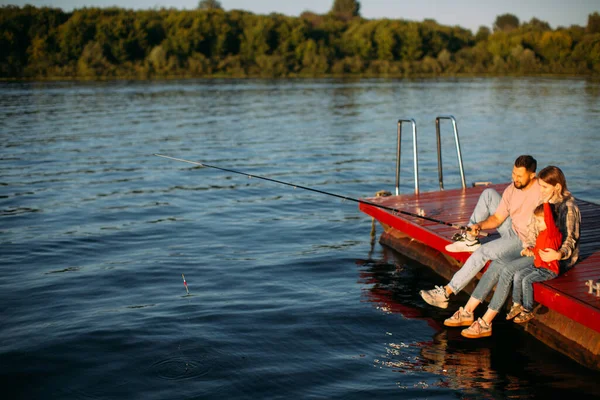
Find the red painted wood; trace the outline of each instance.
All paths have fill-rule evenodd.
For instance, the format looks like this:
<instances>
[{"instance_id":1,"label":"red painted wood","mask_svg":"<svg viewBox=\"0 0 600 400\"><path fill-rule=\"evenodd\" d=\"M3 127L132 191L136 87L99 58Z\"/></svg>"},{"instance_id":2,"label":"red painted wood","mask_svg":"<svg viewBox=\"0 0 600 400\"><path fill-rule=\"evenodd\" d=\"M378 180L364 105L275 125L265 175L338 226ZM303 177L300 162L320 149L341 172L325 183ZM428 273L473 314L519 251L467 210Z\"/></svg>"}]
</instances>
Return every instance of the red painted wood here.
<instances>
[{"instance_id":1,"label":"red painted wood","mask_svg":"<svg viewBox=\"0 0 600 400\"><path fill-rule=\"evenodd\" d=\"M588 293L588 288L585 284L587 280L600 280L600 205L577 199L577 203L580 209L582 217L580 247L580 261L572 270L552 280L534 285L534 294L536 301L600 333L600 297ZM371 198L368 201L416 214L422 211L428 217L455 224L466 225L480 194L486 187L472 188L423 193L416 195L406 195ZM371 205L359 204L359 210L431 247L463 263L468 259L471 253L447 253L444 247L451 242L451 236L458 231L449 226L402 214L394 214ZM509 184L488 185L501 193Z\"/></svg>"}]
</instances>

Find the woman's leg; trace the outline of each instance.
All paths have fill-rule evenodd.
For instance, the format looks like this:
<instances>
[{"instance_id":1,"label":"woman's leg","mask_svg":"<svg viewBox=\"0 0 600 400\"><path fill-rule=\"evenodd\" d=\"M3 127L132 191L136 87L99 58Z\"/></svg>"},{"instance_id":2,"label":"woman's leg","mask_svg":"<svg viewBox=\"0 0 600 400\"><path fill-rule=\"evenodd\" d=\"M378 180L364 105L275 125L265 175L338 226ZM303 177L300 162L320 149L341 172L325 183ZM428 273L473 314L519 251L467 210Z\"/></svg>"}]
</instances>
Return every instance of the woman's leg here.
<instances>
[{"instance_id":1,"label":"woman's leg","mask_svg":"<svg viewBox=\"0 0 600 400\"><path fill-rule=\"evenodd\" d=\"M499 310L506 300L515 274L527 268L527 264L531 262L527 257L523 257L515 262L507 265L503 265L502 269L498 268L500 272L498 279L498 283L493 297L487 310L483 317L472 323L470 327L462 331L460 335L470 338L476 338L490 336L492 329L492 321L497 315ZM494 275L498 275L498 271L494 271ZM475 297L471 297L470 301Z\"/></svg>"},{"instance_id":2,"label":"woman's leg","mask_svg":"<svg viewBox=\"0 0 600 400\"><path fill-rule=\"evenodd\" d=\"M508 296L511 287L513 283L513 278L515 275L515 269L505 268L502 272L500 276L493 296L488 308L498 313L506 300Z\"/></svg>"},{"instance_id":3,"label":"woman's leg","mask_svg":"<svg viewBox=\"0 0 600 400\"><path fill-rule=\"evenodd\" d=\"M474 299L473 304L477 305L485 300L485 299L494 287L499 282L501 274L506 274L508 279L510 278L506 285L506 290L509 290L514 272L519 270L532 263L532 258L528 257L520 257L520 258L507 262L503 260L496 260L492 262L482 277L469 300ZM472 312L467 302L466 310ZM502 302L496 311L499 311L499 307L503 304L504 300ZM480 303L475 304L475 300Z\"/></svg>"},{"instance_id":4,"label":"woman's leg","mask_svg":"<svg viewBox=\"0 0 600 400\"><path fill-rule=\"evenodd\" d=\"M486 273L487 274L492 270L493 264L498 262L505 263L512 263L513 260L521 258L520 253L522 246L521 240L517 236L513 237L502 237L484 244L473 253L471 255L460 269L456 272L447 286L455 294L459 293L475 276L485 265L489 259L493 261ZM488 278L494 278L492 286L481 297L485 297L496 283L498 276L495 277L491 276ZM478 297L479 301L484 298ZM493 268L500 268L499 265Z\"/></svg>"},{"instance_id":5,"label":"woman's leg","mask_svg":"<svg viewBox=\"0 0 600 400\"><path fill-rule=\"evenodd\" d=\"M478 283L469 300L464 309L472 313L478 305L485 300L488 295L497 283L500 276L506 265L502 261L496 260L491 262L488 268Z\"/></svg>"},{"instance_id":6,"label":"woman's leg","mask_svg":"<svg viewBox=\"0 0 600 400\"><path fill-rule=\"evenodd\" d=\"M533 261L528 257L522 257L505 266L502 271L498 279L498 283L496 287L494 295L490 303L489 308L496 313L499 312L502 306L505 302L508 296L514 277L521 271L527 268L527 267Z\"/></svg>"},{"instance_id":7,"label":"woman's leg","mask_svg":"<svg viewBox=\"0 0 600 400\"><path fill-rule=\"evenodd\" d=\"M480 300L471 296L466 304L464 308L465 310L471 313L474 312L474 311L481 302Z\"/></svg>"},{"instance_id":8,"label":"woman's leg","mask_svg":"<svg viewBox=\"0 0 600 400\"><path fill-rule=\"evenodd\" d=\"M490 308L488 308L488 309L482 318L488 325L491 325L492 322L498 313L497 311L493 310Z\"/></svg>"}]
</instances>

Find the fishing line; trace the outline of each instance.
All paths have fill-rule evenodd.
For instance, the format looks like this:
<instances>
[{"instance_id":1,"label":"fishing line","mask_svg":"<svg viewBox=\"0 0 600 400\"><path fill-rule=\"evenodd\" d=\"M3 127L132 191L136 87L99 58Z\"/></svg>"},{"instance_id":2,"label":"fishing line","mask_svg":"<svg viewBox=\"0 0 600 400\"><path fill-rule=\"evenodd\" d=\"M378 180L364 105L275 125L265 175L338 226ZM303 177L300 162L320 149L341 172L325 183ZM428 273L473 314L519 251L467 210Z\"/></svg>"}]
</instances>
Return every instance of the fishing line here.
<instances>
[{"instance_id":1,"label":"fishing line","mask_svg":"<svg viewBox=\"0 0 600 400\"><path fill-rule=\"evenodd\" d=\"M469 227L451 223L410 212L379 204L364 200L354 198L333 193L317 189L295 184L261 176L207 164L183 159L155 153L154 155L160 157L203 167L215 169L236 174L280 184L288 186L318 193L362 204L368 205L389 211L395 214L402 214L440 224L449 226L464 231L472 230ZM479 235L483 236L487 236L488 234L484 232L479 232Z\"/></svg>"}]
</instances>

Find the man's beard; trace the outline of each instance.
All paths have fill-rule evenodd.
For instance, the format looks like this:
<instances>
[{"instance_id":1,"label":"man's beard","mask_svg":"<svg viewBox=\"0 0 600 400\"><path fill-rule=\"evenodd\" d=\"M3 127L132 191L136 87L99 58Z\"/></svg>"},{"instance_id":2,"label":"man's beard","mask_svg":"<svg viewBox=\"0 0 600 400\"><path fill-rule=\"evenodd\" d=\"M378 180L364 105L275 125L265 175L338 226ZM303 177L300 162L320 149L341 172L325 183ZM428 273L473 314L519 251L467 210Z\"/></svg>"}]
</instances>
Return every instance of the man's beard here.
<instances>
[{"instance_id":1,"label":"man's beard","mask_svg":"<svg viewBox=\"0 0 600 400\"><path fill-rule=\"evenodd\" d=\"M529 182L527 182L523 184L515 182L513 182L514 187L517 189L523 189L521 188L526 187Z\"/></svg>"}]
</instances>

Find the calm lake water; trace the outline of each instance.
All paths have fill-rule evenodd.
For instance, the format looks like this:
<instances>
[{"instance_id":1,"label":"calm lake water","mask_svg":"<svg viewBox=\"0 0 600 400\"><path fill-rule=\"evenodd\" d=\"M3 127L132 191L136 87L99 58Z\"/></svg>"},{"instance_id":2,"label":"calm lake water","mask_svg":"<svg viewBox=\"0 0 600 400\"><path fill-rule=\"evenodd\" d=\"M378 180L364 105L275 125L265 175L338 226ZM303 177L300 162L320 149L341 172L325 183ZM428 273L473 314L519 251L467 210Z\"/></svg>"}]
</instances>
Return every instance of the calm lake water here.
<instances>
[{"instance_id":1,"label":"calm lake water","mask_svg":"<svg viewBox=\"0 0 600 400\"><path fill-rule=\"evenodd\" d=\"M548 398L600 394L599 375L554 352L509 323L497 322L492 339L469 341L441 324L452 311L435 309L423 303L417 291L444 282L429 270L382 247L371 235L371 219L358 211L358 204L256 179L158 158L152 153L162 153L358 198L394 188L397 119L414 118L418 123L421 191L437 190L434 117L452 113L458 122L467 181L509 182L513 160L520 154L533 154L541 167L553 163L563 168L572 191L581 198L599 203L600 82L575 79L497 79L385 80L200 80L94 83L0 83L0 383L11 399L159 399L334 398L345 399ZM443 122L445 188L458 187L460 183L449 121ZM413 191L410 127L405 128L401 191ZM188 282L189 296L183 287L182 273Z\"/></svg>"}]
</instances>

